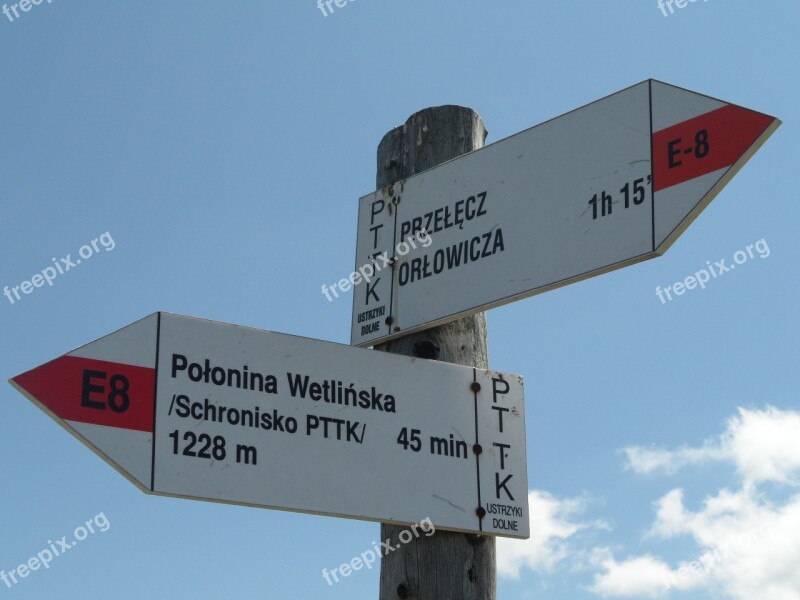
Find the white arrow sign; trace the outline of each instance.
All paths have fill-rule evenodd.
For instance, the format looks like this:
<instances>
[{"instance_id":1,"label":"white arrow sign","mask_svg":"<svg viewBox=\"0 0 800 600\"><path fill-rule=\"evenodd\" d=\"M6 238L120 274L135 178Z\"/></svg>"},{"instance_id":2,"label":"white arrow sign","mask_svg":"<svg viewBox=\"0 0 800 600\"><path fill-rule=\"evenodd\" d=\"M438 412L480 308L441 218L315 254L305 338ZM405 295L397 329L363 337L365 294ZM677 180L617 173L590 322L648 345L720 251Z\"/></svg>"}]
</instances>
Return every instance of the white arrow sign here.
<instances>
[{"instance_id":1,"label":"white arrow sign","mask_svg":"<svg viewBox=\"0 0 800 600\"><path fill-rule=\"evenodd\" d=\"M653 80L649 80L366 196L360 199L351 344L364 346L398 337L663 254L779 125L778 119Z\"/></svg>"},{"instance_id":2,"label":"white arrow sign","mask_svg":"<svg viewBox=\"0 0 800 600\"><path fill-rule=\"evenodd\" d=\"M127 327L12 379L10 383L146 493L209 500L410 525L429 519L437 528L522 538L529 537L523 385L519 376L354 348L348 346L158 312Z\"/></svg>"}]
</instances>

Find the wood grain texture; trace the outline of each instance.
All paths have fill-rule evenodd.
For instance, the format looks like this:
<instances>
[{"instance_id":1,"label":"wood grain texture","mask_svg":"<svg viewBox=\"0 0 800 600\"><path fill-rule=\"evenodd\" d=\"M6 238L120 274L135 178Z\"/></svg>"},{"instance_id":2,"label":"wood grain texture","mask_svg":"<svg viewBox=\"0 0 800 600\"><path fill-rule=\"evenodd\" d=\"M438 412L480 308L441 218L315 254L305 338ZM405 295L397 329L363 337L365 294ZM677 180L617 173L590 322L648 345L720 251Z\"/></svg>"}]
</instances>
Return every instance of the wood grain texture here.
<instances>
[{"instance_id":1,"label":"wood grain texture","mask_svg":"<svg viewBox=\"0 0 800 600\"><path fill-rule=\"evenodd\" d=\"M390 539L393 547L401 546L381 559L380 600L496 600L496 554L494 537L438 531L432 536L422 535L403 545L397 535L407 527L381 524L381 540ZM377 156L377 190L483 146L487 133L483 121L474 110L464 107L448 105L428 108L413 114L404 124L387 133L379 144ZM487 328L485 314L481 313L376 346L377 350L488 369ZM402 489L390 492L402 494Z\"/></svg>"}]
</instances>

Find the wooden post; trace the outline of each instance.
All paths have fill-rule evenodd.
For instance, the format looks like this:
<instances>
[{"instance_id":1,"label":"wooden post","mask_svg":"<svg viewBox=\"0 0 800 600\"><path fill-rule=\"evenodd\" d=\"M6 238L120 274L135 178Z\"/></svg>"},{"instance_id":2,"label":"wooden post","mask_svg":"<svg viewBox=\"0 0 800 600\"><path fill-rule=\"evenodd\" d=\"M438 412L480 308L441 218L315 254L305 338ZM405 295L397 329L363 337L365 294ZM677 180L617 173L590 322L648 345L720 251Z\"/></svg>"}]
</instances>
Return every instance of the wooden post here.
<instances>
[{"instance_id":1,"label":"wooden post","mask_svg":"<svg viewBox=\"0 0 800 600\"><path fill-rule=\"evenodd\" d=\"M405 544L398 542L398 534L407 527L381 524L381 540L391 539L391 545L397 549L381 558L380 600L496 600L496 554L494 537L438 531L430 537L420 536ZM483 146L487 133L480 115L468 108L449 105L424 109L411 116L403 126L395 128L384 136L378 148L377 173L377 190ZM487 332L485 314L480 313L469 317L376 346L378 350L488 369Z\"/></svg>"}]
</instances>

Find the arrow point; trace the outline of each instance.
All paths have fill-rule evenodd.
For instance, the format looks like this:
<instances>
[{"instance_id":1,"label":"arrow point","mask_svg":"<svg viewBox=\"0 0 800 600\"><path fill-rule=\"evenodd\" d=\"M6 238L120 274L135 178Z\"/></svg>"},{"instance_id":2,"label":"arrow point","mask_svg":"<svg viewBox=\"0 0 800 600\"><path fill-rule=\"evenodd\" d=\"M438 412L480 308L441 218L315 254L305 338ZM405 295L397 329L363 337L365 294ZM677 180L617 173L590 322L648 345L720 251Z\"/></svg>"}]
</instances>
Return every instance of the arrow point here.
<instances>
[{"instance_id":1,"label":"arrow point","mask_svg":"<svg viewBox=\"0 0 800 600\"><path fill-rule=\"evenodd\" d=\"M780 124L779 120L771 116L665 84L659 84L653 91L653 131L652 140L653 156L654 224L654 247L665 251L702 211L775 130Z\"/></svg>"},{"instance_id":2,"label":"arrow point","mask_svg":"<svg viewBox=\"0 0 800 600\"><path fill-rule=\"evenodd\" d=\"M12 382L22 393L56 418L69 421L148 432L152 430L155 370L147 368L73 356L65 355L13 378ZM122 411L112 410L108 405L107 399L111 389L110 380L115 377L124 378L127 382L126 388L130 389L127 408Z\"/></svg>"}]
</instances>

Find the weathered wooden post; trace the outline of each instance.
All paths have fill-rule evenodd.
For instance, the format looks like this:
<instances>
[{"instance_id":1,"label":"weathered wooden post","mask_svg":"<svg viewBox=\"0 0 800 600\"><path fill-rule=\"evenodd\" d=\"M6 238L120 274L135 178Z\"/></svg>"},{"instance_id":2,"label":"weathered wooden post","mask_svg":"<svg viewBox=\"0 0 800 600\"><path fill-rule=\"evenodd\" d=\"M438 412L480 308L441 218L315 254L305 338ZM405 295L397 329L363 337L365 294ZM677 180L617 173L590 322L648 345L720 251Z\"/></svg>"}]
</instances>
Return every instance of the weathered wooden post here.
<instances>
[{"instance_id":1,"label":"weathered wooden post","mask_svg":"<svg viewBox=\"0 0 800 600\"><path fill-rule=\"evenodd\" d=\"M392 545L400 548L381 558L380 600L412 599L425 600L494 600L496 595L496 561L494 537L438 531L432 537L420 536L405 544L399 544L397 535L406 527L381 524L381 540L390 538ZM379 189L483 146L487 132L480 116L470 108L449 105L424 109L411 116L405 123L386 134L379 145L376 184ZM378 350L488 369L487 329L484 312L377 346Z\"/></svg>"}]
</instances>

